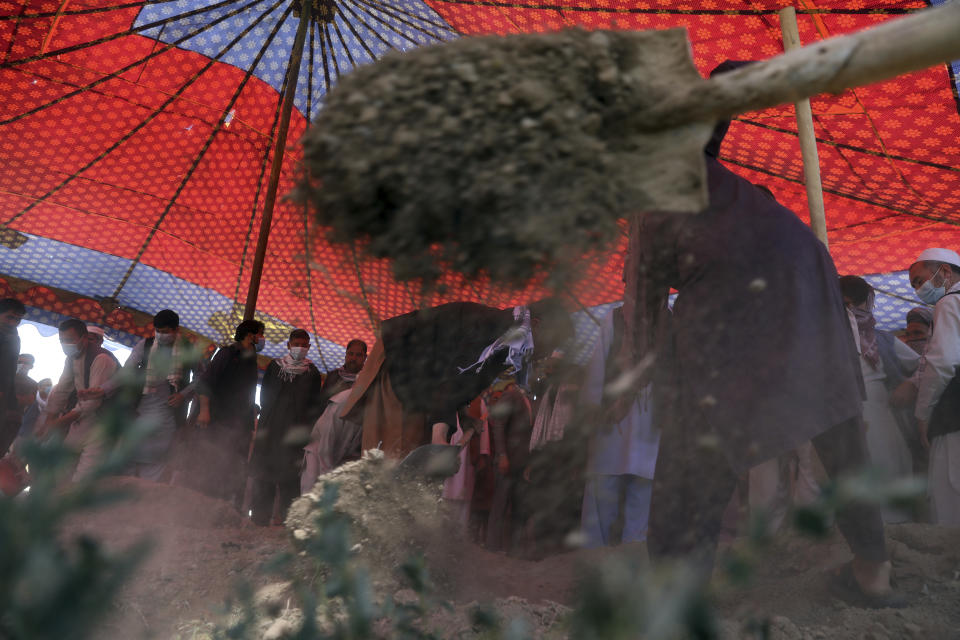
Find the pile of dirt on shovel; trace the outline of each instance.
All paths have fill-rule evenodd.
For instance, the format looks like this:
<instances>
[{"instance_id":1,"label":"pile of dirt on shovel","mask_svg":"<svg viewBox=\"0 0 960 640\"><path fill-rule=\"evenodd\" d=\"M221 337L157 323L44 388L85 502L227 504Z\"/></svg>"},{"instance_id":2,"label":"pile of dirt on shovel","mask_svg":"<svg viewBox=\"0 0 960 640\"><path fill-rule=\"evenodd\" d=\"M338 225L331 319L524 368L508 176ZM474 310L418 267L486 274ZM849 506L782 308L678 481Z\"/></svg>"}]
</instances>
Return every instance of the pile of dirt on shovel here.
<instances>
[{"instance_id":1,"label":"pile of dirt on shovel","mask_svg":"<svg viewBox=\"0 0 960 640\"><path fill-rule=\"evenodd\" d=\"M113 479L110 483L135 491L137 498L71 518L63 535L90 534L101 540L108 549L122 549L147 536L154 541L153 552L115 599L112 612L96 633L96 638L204 638L224 618L225 603L241 580L252 586L263 609L257 626L263 637L282 638L299 616L294 599L278 577L262 571L277 554L297 549L297 538L316 533L310 527L324 483L337 482L340 494L334 507L352 520L356 559L370 568L378 598L403 603L417 598L393 570L415 553L424 553L439 597L452 605L433 609L425 623L440 637L472 638L481 634L469 615L478 604L487 604L502 620L520 620L529 637L558 638L570 636L564 617L576 607L578 578L583 567L595 567L624 553L643 553L642 545L594 550L579 549L534 562L487 551L459 537L440 494L440 485L432 482L400 483L389 471L389 463L364 460L338 469L293 506L287 529L253 527L230 506L186 489L131 479ZM756 556L755 572L744 586L723 586L719 580L714 599L724 638L895 640L901 638L960 638L960 529L917 524L887 526L887 540L898 586L911 600L904 609L869 610L848 604L833 595L827 572L851 557L842 539L813 540L790 534L779 535L771 546Z\"/></svg>"}]
</instances>

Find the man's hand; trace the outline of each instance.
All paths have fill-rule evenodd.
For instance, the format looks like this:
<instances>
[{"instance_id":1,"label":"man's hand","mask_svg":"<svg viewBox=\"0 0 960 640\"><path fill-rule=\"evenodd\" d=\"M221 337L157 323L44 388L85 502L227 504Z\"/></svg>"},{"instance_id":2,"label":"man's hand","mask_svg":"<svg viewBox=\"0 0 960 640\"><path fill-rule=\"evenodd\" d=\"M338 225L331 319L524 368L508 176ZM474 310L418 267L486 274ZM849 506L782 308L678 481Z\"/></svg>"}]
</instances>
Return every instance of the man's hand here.
<instances>
[{"instance_id":1,"label":"man's hand","mask_svg":"<svg viewBox=\"0 0 960 640\"><path fill-rule=\"evenodd\" d=\"M917 389L911 381L907 380L899 385L890 395L890 405L896 408L909 408L915 406L917 395Z\"/></svg>"},{"instance_id":2,"label":"man's hand","mask_svg":"<svg viewBox=\"0 0 960 640\"><path fill-rule=\"evenodd\" d=\"M928 450L930 449L930 444L928 438L928 422L924 420L917 420L917 428L922 445Z\"/></svg>"},{"instance_id":3,"label":"man's hand","mask_svg":"<svg viewBox=\"0 0 960 640\"><path fill-rule=\"evenodd\" d=\"M179 407L183 403L184 399L183 394L177 392L170 395L167 401L168 406L173 407Z\"/></svg>"},{"instance_id":4,"label":"man's hand","mask_svg":"<svg viewBox=\"0 0 960 640\"><path fill-rule=\"evenodd\" d=\"M103 398L105 394L102 388L97 387L95 388L90 388L79 390L77 392L77 396L79 400L95 400Z\"/></svg>"},{"instance_id":5,"label":"man's hand","mask_svg":"<svg viewBox=\"0 0 960 640\"><path fill-rule=\"evenodd\" d=\"M197 416L196 423L196 428L204 429L208 427L210 423L210 412L208 406L202 406L199 411Z\"/></svg>"},{"instance_id":6,"label":"man's hand","mask_svg":"<svg viewBox=\"0 0 960 640\"><path fill-rule=\"evenodd\" d=\"M42 440L50 434L52 430L61 428L71 424L75 421L79 414L74 410L58 418L54 415L50 414L46 414L46 419L34 432L35 437Z\"/></svg>"}]
</instances>

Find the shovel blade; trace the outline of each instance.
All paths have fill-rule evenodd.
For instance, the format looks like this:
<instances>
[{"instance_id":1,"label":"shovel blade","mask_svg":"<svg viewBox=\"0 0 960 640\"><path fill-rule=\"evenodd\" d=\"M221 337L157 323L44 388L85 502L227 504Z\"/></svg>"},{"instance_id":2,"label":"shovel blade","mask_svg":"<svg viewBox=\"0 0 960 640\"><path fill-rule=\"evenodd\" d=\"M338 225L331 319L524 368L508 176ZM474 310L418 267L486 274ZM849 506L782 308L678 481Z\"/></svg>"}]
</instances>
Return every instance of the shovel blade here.
<instances>
[{"instance_id":1,"label":"shovel blade","mask_svg":"<svg viewBox=\"0 0 960 640\"><path fill-rule=\"evenodd\" d=\"M399 475L429 478L446 478L454 475L459 471L461 447L453 445L429 444L417 448L412 451L400 462L395 471Z\"/></svg>"}]
</instances>

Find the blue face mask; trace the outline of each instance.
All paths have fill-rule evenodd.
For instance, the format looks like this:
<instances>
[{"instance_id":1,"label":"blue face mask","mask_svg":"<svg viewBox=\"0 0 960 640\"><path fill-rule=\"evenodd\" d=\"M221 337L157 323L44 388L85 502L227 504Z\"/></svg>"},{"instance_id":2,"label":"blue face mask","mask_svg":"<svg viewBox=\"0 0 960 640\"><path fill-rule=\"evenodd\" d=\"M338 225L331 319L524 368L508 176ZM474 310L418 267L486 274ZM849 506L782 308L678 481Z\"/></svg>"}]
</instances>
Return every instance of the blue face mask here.
<instances>
[{"instance_id":1,"label":"blue face mask","mask_svg":"<svg viewBox=\"0 0 960 640\"><path fill-rule=\"evenodd\" d=\"M256 338L255 347L256 352L261 352L265 346L265 339L262 335Z\"/></svg>"},{"instance_id":2,"label":"blue face mask","mask_svg":"<svg viewBox=\"0 0 960 640\"><path fill-rule=\"evenodd\" d=\"M945 286L935 287L932 282L941 269L938 269L931 278L924 282L920 287L915 290L917 295L920 300L927 304L932 305L936 304L946 293Z\"/></svg>"},{"instance_id":3,"label":"blue face mask","mask_svg":"<svg viewBox=\"0 0 960 640\"><path fill-rule=\"evenodd\" d=\"M79 344L73 343L60 343L64 354L69 358L76 358L80 352L80 348Z\"/></svg>"}]
</instances>

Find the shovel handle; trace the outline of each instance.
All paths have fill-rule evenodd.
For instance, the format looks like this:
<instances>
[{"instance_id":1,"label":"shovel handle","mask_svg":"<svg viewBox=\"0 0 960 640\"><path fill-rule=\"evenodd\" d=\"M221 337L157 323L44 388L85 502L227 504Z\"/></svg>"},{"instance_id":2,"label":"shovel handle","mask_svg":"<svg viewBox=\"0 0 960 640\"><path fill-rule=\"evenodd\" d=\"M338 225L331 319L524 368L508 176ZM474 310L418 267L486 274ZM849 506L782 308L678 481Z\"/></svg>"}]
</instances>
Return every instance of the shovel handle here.
<instances>
[{"instance_id":1,"label":"shovel handle","mask_svg":"<svg viewBox=\"0 0 960 640\"><path fill-rule=\"evenodd\" d=\"M827 39L715 77L685 88L676 99L660 105L647 117L659 128L698 121L722 120L744 112L790 103L822 93L838 93L845 89L870 84L960 58L960 0L953 0L943 5L919 11L907 17L892 20L862 31Z\"/></svg>"}]
</instances>

